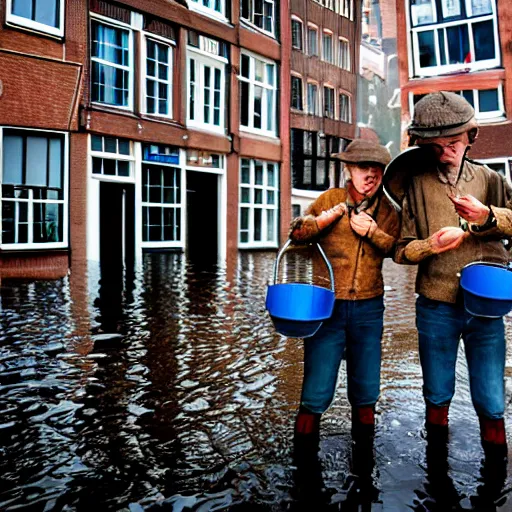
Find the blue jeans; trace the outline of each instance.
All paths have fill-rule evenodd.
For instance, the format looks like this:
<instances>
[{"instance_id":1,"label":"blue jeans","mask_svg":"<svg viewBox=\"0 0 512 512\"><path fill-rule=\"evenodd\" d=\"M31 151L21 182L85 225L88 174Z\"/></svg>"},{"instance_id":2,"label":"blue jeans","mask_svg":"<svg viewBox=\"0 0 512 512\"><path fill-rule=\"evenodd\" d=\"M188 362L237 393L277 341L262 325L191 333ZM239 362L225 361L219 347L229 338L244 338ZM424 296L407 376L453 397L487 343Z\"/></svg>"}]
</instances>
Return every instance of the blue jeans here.
<instances>
[{"instance_id":1,"label":"blue jeans","mask_svg":"<svg viewBox=\"0 0 512 512\"><path fill-rule=\"evenodd\" d=\"M419 337L419 350L424 382L423 391L426 401L434 405L448 405L454 395L456 362L459 343L461 336L464 342L470 381L471 397L477 414L492 419L499 419L503 417L504 411L505 336L503 319L490 319L472 316L462 306L431 300L419 295L416 305L416 321Z\"/></svg>"},{"instance_id":2,"label":"blue jeans","mask_svg":"<svg viewBox=\"0 0 512 512\"><path fill-rule=\"evenodd\" d=\"M326 321L315 335L304 340L304 377L301 400L301 405L313 413L324 413L332 402L336 388L340 364L346 348L348 400L354 407L374 405L379 397L380 385L381 340L383 328L383 314L384 310L383 295L379 297L365 300L336 300L332 317Z\"/></svg>"}]
</instances>

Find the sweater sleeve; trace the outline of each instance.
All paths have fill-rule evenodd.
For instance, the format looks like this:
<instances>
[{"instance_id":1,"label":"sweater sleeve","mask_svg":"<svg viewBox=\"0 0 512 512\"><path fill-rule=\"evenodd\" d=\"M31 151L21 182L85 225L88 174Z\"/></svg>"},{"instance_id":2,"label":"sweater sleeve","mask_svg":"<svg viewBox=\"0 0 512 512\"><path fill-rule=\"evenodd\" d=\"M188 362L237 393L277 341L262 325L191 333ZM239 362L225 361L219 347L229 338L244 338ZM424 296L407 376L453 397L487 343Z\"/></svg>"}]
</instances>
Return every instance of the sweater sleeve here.
<instances>
[{"instance_id":1,"label":"sweater sleeve","mask_svg":"<svg viewBox=\"0 0 512 512\"><path fill-rule=\"evenodd\" d=\"M382 228L378 226L372 234L368 238L372 244L382 251L385 255L389 255L392 253L400 233L400 220L397 213L394 209L390 212L389 221L384 224Z\"/></svg>"},{"instance_id":2,"label":"sweater sleeve","mask_svg":"<svg viewBox=\"0 0 512 512\"><path fill-rule=\"evenodd\" d=\"M322 194L307 208L304 216L298 217L293 220L290 227L290 234L289 236L292 241L302 243L306 243L317 237L320 231L315 218L322 212L325 200L324 194Z\"/></svg>"},{"instance_id":3,"label":"sweater sleeve","mask_svg":"<svg viewBox=\"0 0 512 512\"><path fill-rule=\"evenodd\" d=\"M416 264L428 257L434 254L428 239L419 241L417 232L416 221L410 207L410 199L406 196L403 203L401 229L399 239L396 246L394 257L394 262L402 264Z\"/></svg>"}]
</instances>

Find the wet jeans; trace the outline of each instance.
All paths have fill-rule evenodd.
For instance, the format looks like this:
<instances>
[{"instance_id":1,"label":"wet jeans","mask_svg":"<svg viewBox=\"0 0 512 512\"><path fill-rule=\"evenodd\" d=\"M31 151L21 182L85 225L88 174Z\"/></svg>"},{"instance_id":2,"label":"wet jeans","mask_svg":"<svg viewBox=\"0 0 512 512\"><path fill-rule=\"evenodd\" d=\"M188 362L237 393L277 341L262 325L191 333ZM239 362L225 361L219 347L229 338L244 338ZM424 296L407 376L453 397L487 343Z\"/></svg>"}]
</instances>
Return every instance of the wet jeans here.
<instances>
[{"instance_id":1,"label":"wet jeans","mask_svg":"<svg viewBox=\"0 0 512 512\"><path fill-rule=\"evenodd\" d=\"M504 413L504 387L505 339L503 319L490 319L472 316L462 306L431 300L419 295L416 305L416 320L419 336L419 349L423 375L423 392L426 400L435 405L446 405L450 403L455 391L455 372L459 341L463 338L469 373L472 401L478 415L494 419L502 418Z\"/></svg>"},{"instance_id":2,"label":"wet jeans","mask_svg":"<svg viewBox=\"0 0 512 512\"><path fill-rule=\"evenodd\" d=\"M381 340L383 328L383 296L364 300L336 300L332 317L326 321L315 335L304 340L304 377L301 401L302 406L315 413L324 413L332 402L336 388L340 364L346 349L348 383L347 384L349 401L353 407L373 405L377 402L380 391Z\"/></svg>"}]
</instances>

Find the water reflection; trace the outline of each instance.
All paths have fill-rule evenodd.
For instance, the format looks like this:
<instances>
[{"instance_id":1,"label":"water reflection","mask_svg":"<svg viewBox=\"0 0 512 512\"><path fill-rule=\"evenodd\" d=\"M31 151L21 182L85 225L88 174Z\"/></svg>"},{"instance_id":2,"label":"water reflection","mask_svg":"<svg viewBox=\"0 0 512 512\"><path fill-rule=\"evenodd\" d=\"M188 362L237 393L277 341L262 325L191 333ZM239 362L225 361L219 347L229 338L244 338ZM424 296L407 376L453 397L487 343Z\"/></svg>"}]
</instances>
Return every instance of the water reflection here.
<instances>
[{"instance_id":1,"label":"water reflection","mask_svg":"<svg viewBox=\"0 0 512 512\"><path fill-rule=\"evenodd\" d=\"M366 477L355 477L351 470L350 410L344 389L340 389L333 405L323 419L319 451L297 460L292 441L293 420L299 397L302 374L302 341L285 339L275 333L264 311L265 287L272 271L273 253L243 254L226 266L191 266L177 254L147 254L143 271L130 274L113 272L101 275L99 268L74 264L72 275L57 281L24 282L3 280L0 291L0 509L61 510L227 510L443 510L447 503L456 510L508 510L501 484L506 473L493 465L482 466L477 420L470 403L468 380L463 364L458 369L457 393L451 408L451 433L447 447L435 449L423 432L424 409L414 323L414 269L386 264L386 326L383 343L383 388L378 410L375 449L356 457L357 462L367 466ZM344 388L344 368L339 383Z\"/></svg>"}]
</instances>

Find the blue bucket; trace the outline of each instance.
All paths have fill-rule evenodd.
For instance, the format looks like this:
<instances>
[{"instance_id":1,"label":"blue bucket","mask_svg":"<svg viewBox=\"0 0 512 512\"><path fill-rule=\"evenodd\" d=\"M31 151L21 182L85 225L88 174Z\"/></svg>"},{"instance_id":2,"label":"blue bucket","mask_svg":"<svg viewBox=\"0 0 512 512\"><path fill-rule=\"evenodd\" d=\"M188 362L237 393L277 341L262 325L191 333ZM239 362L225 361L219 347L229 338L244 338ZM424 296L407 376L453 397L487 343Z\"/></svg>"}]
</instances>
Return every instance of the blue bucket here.
<instances>
[{"instance_id":1,"label":"blue bucket","mask_svg":"<svg viewBox=\"0 0 512 512\"><path fill-rule=\"evenodd\" d=\"M331 317L335 300L334 291L314 285L298 283L271 284L267 290L266 306L277 332L289 337L309 337L316 333L321 326L323 321Z\"/></svg>"},{"instance_id":2,"label":"blue bucket","mask_svg":"<svg viewBox=\"0 0 512 512\"><path fill-rule=\"evenodd\" d=\"M476 262L468 265L462 270L460 283L464 293L464 302L466 310L471 314L475 316L490 318L499 318L509 313L512 309L512 269L500 264L481 262Z\"/></svg>"},{"instance_id":3,"label":"blue bucket","mask_svg":"<svg viewBox=\"0 0 512 512\"><path fill-rule=\"evenodd\" d=\"M274 267L274 283L267 288L266 307L277 332L287 337L306 338L314 335L322 325L323 321L331 317L335 302L334 279L332 268L321 247L317 243L317 248L322 256L329 272L331 288L327 289L316 285L300 283L286 283L276 284L279 264L284 253L292 241L288 241L278 255Z\"/></svg>"}]
</instances>

